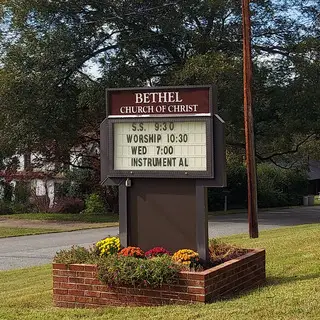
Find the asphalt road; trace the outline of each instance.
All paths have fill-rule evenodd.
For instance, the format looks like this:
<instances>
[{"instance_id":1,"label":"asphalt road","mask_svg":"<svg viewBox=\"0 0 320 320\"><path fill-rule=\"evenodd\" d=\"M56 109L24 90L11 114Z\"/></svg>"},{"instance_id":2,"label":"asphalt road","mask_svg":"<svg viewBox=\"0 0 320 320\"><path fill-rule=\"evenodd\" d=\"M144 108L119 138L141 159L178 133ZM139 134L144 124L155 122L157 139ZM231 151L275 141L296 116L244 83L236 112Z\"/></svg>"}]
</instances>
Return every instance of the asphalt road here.
<instances>
[{"instance_id":1,"label":"asphalt road","mask_svg":"<svg viewBox=\"0 0 320 320\"><path fill-rule=\"evenodd\" d=\"M118 234L118 227L95 229L77 231L30 236L5 238L0 239L0 270L6 270L15 269L51 263L56 252L63 249L69 248L73 245L76 245L88 247L97 241L108 236L114 236ZM264 211L260 212L258 216L259 230L263 230L303 224L316 223L320 223L320 206L318 207L305 207ZM210 218L209 225L209 238L218 237L235 234L248 233L248 226L246 214L233 214L214 216Z\"/></svg>"}]
</instances>

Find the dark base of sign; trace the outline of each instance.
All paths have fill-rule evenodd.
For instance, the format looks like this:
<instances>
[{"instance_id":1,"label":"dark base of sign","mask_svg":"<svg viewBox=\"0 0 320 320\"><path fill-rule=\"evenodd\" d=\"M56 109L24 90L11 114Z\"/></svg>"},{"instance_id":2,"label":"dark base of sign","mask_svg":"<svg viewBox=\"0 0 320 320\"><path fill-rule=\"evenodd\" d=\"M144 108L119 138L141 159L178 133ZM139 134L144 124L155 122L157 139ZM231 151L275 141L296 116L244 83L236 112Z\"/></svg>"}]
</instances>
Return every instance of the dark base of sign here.
<instances>
[{"instance_id":1,"label":"dark base of sign","mask_svg":"<svg viewBox=\"0 0 320 320\"><path fill-rule=\"evenodd\" d=\"M161 246L172 252L186 248L198 251L202 260L207 261L208 241L208 231L206 205L207 200L206 193L206 188L202 186L197 186L196 180L180 179L138 179L131 179L131 187L120 186L119 200L120 204L120 236L122 245L138 246L144 250L148 250L157 246Z\"/></svg>"}]
</instances>

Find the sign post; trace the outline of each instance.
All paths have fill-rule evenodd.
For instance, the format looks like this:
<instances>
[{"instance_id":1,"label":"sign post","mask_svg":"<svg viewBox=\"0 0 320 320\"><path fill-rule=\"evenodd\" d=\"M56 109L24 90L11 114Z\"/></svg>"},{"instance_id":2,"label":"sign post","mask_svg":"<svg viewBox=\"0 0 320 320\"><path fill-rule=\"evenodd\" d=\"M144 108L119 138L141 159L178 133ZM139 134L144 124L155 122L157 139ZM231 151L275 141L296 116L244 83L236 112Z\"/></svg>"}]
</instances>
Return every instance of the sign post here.
<instances>
[{"instance_id":1,"label":"sign post","mask_svg":"<svg viewBox=\"0 0 320 320\"><path fill-rule=\"evenodd\" d=\"M101 125L101 182L108 185L119 185L120 237L122 245L140 246L144 251L156 246L162 246L172 251L183 248L188 248L198 251L203 261L208 259L207 201L206 186L221 187L226 185L225 172L224 123L215 113L214 86L196 86L194 87L174 87L111 89L107 90L107 117Z\"/></svg>"}]
</instances>

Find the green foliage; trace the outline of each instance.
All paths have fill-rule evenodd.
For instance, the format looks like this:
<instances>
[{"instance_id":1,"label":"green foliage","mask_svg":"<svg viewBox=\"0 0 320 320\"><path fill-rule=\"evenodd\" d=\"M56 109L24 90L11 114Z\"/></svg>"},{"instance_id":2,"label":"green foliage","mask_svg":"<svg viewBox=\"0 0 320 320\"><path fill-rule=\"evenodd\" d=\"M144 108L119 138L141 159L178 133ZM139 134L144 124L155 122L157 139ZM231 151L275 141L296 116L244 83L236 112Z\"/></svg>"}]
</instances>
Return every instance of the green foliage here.
<instances>
[{"instance_id":1,"label":"green foliage","mask_svg":"<svg viewBox=\"0 0 320 320\"><path fill-rule=\"evenodd\" d=\"M130 256L120 256L116 254L104 255L100 256L96 248L87 249L83 247L74 246L70 249L62 250L56 253L54 258L54 262L59 263L70 264L89 263L98 265L98 277L102 282L111 286L116 285L124 285L143 286L158 287L164 284L169 284L174 283L177 279L177 273L181 270L181 266L173 262L170 256L165 255L160 257L156 257L149 259L140 259Z\"/></svg>"},{"instance_id":2,"label":"green foliage","mask_svg":"<svg viewBox=\"0 0 320 320\"><path fill-rule=\"evenodd\" d=\"M98 278L104 283L111 286L118 285L148 286L153 287L158 287L164 284L171 284L177 282L177 274L180 270L180 267L171 260L171 257L165 255L160 257L156 257L151 259L138 259L133 257L112 255L101 260L98 264L99 271L98 274Z\"/></svg>"},{"instance_id":3,"label":"green foliage","mask_svg":"<svg viewBox=\"0 0 320 320\"><path fill-rule=\"evenodd\" d=\"M208 193L208 207L210 211L222 210L224 207L224 197L227 196L228 198L228 208L232 208L232 209L244 207L247 202L247 187L246 168L241 158L236 157L231 155L227 161L227 182L228 188L226 194L223 190L215 188L209 188Z\"/></svg>"},{"instance_id":4,"label":"green foliage","mask_svg":"<svg viewBox=\"0 0 320 320\"><path fill-rule=\"evenodd\" d=\"M99 146L99 125L105 116L104 88L152 85L217 83L219 111L226 121L227 145L244 148L242 97L242 68L241 7L238 1L200 1L184 0L173 4L168 0L160 2L155 0L145 1L60 1L54 0L47 4L42 1L25 0L23 7L17 0L5 0L0 8L0 94L1 98L0 127L0 159L19 151L31 150L39 152L48 160L57 160L68 164L68 153L72 147L87 143ZM319 41L319 7L315 1L255 1L251 9L254 99L256 142L257 154L261 160L274 159L280 163L284 154L294 155L305 140L319 132L320 109L318 105L319 97L320 46ZM89 155L95 160L89 164L98 172L99 155ZM99 73L95 78L88 71L88 66L94 64Z\"/></svg>"},{"instance_id":5,"label":"green foliage","mask_svg":"<svg viewBox=\"0 0 320 320\"><path fill-rule=\"evenodd\" d=\"M89 169L78 168L74 168L71 170L65 171L65 176L66 180L62 183L56 185L56 192L57 202L60 202L60 198L64 199L66 198L68 199L75 198L84 200L89 197L91 193L96 193L100 195L103 195L102 199L104 203L104 207L109 211L114 213L118 213L118 189L116 186L112 186L102 187L100 184L100 177L95 170Z\"/></svg>"},{"instance_id":6,"label":"green foliage","mask_svg":"<svg viewBox=\"0 0 320 320\"><path fill-rule=\"evenodd\" d=\"M79 198L84 200L87 196L91 194L93 190L100 184L97 184L95 171L94 170L78 168L74 168L71 170L64 171L66 180L62 184L57 184L57 197L70 197Z\"/></svg>"},{"instance_id":7,"label":"green foliage","mask_svg":"<svg viewBox=\"0 0 320 320\"><path fill-rule=\"evenodd\" d=\"M291 170L278 168L267 164L259 164L257 168L258 184L258 205L261 207L273 207L277 206L300 205L302 202L303 195L305 195L307 191L307 179L306 174L298 170Z\"/></svg>"},{"instance_id":8,"label":"green foliage","mask_svg":"<svg viewBox=\"0 0 320 320\"><path fill-rule=\"evenodd\" d=\"M21 204L25 204L29 203L30 195L31 197L31 192L29 183L26 183L22 181L17 181L14 190L14 202L17 203Z\"/></svg>"},{"instance_id":9,"label":"green foliage","mask_svg":"<svg viewBox=\"0 0 320 320\"><path fill-rule=\"evenodd\" d=\"M13 197L13 186L9 183L5 181L0 181L0 187L2 188L3 192L3 200L6 202L11 202Z\"/></svg>"},{"instance_id":10,"label":"green foliage","mask_svg":"<svg viewBox=\"0 0 320 320\"><path fill-rule=\"evenodd\" d=\"M63 263L68 265L71 264L76 264L87 263L95 261L95 256L94 252L83 247L77 246L72 246L72 248L58 251L55 255L54 260L57 263Z\"/></svg>"},{"instance_id":11,"label":"green foliage","mask_svg":"<svg viewBox=\"0 0 320 320\"><path fill-rule=\"evenodd\" d=\"M263 208L268 207L301 205L303 197L307 191L308 182L306 172L301 169L282 169L272 164L260 163L257 166L258 199L258 206ZM229 193L225 193L221 190L215 189L209 189L208 196L208 201L209 211L215 211L223 209L224 205L224 196L227 195L228 199L228 208L242 208L246 207L247 201L247 185L246 168L244 163L237 161L229 161L227 168L227 180Z\"/></svg>"},{"instance_id":12,"label":"green foliage","mask_svg":"<svg viewBox=\"0 0 320 320\"><path fill-rule=\"evenodd\" d=\"M8 215L13 213L13 211L9 203L8 205L8 202L2 201L1 201L0 199L0 214L3 215Z\"/></svg>"},{"instance_id":13,"label":"green foliage","mask_svg":"<svg viewBox=\"0 0 320 320\"><path fill-rule=\"evenodd\" d=\"M82 213L87 214L104 214L106 211L104 204L99 194L95 193L89 195L85 201L85 210L82 211Z\"/></svg>"},{"instance_id":14,"label":"green foliage","mask_svg":"<svg viewBox=\"0 0 320 320\"><path fill-rule=\"evenodd\" d=\"M22 214L28 213L36 211L35 210L34 206L29 203L24 203L12 202L10 205L11 208L14 214Z\"/></svg>"}]
</instances>

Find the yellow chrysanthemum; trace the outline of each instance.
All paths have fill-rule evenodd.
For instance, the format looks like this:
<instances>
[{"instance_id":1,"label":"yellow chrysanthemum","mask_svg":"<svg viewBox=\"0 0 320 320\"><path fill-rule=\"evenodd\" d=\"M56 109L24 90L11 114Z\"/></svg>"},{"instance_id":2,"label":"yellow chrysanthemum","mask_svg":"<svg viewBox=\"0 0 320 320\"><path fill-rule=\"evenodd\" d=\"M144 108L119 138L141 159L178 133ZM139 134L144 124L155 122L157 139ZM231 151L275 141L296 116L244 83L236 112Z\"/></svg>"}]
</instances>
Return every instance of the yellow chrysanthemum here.
<instances>
[{"instance_id":1,"label":"yellow chrysanthemum","mask_svg":"<svg viewBox=\"0 0 320 320\"><path fill-rule=\"evenodd\" d=\"M111 237L98 241L96 244L97 250L98 248L99 254L100 256L114 254L118 253L118 252L120 249L120 239L116 237Z\"/></svg>"}]
</instances>

